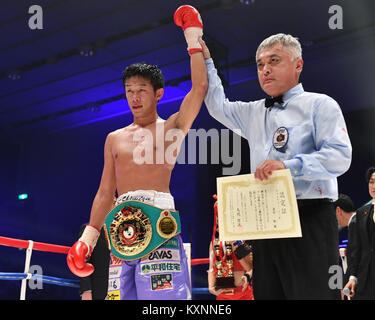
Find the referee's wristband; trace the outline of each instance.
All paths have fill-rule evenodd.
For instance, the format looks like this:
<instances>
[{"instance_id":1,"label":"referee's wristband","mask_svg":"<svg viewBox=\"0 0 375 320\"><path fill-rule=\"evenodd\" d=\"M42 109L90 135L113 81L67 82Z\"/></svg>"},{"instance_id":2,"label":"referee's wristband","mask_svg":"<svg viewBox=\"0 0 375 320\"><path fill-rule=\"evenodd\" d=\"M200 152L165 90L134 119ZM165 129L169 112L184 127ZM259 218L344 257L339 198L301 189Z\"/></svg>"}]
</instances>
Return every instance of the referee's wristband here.
<instances>
[{"instance_id":1,"label":"referee's wristband","mask_svg":"<svg viewBox=\"0 0 375 320\"><path fill-rule=\"evenodd\" d=\"M238 246L234 252L234 253L238 260L242 259L243 258L249 254L251 253L251 249L248 245L244 244L242 244Z\"/></svg>"}]
</instances>

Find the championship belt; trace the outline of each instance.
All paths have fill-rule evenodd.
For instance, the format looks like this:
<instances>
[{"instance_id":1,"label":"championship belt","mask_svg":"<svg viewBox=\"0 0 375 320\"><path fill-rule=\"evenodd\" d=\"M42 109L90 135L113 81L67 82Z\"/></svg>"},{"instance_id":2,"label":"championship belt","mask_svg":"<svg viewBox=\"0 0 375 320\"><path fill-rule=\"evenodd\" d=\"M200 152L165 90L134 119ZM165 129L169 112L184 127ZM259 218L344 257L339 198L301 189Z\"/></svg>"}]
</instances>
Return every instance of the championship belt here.
<instances>
[{"instance_id":1,"label":"championship belt","mask_svg":"<svg viewBox=\"0 0 375 320\"><path fill-rule=\"evenodd\" d=\"M140 201L130 200L121 203L112 209L106 217L104 227L109 247L113 255L123 260L129 261L139 259L160 247L164 243L181 232L181 224L178 211L161 209L157 207Z\"/></svg>"}]
</instances>

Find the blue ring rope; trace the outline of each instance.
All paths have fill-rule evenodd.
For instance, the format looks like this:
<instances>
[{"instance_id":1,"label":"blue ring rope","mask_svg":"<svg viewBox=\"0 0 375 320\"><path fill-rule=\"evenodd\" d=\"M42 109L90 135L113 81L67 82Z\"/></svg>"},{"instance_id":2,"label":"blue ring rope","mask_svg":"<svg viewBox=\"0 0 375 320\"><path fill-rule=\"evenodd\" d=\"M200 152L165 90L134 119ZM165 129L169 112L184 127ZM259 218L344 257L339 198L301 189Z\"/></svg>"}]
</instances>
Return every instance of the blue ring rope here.
<instances>
[{"instance_id":1,"label":"blue ring rope","mask_svg":"<svg viewBox=\"0 0 375 320\"><path fill-rule=\"evenodd\" d=\"M41 275L37 274L33 274L31 278L28 280L33 280L35 281L40 280L44 283L70 287L77 288L79 288L79 280L70 279L66 279L48 276ZM12 273L0 272L0 280L22 280L27 278L28 274L24 273ZM193 294L209 294L209 292L208 288L193 288L192 291Z\"/></svg>"},{"instance_id":2,"label":"blue ring rope","mask_svg":"<svg viewBox=\"0 0 375 320\"><path fill-rule=\"evenodd\" d=\"M210 294L209 289L204 287L195 287L197 288L192 288L192 293L195 294L199 295L200 294Z\"/></svg>"},{"instance_id":3,"label":"blue ring rope","mask_svg":"<svg viewBox=\"0 0 375 320\"><path fill-rule=\"evenodd\" d=\"M37 274L33 274L31 278L28 280L40 281L40 280L44 283L70 287L79 288L79 280L68 279L64 279L55 277L41 275ZM28 274L24 273L12 273L0 272L0 280L22 280L27 278Z\"/></svg>"}]
</instances>

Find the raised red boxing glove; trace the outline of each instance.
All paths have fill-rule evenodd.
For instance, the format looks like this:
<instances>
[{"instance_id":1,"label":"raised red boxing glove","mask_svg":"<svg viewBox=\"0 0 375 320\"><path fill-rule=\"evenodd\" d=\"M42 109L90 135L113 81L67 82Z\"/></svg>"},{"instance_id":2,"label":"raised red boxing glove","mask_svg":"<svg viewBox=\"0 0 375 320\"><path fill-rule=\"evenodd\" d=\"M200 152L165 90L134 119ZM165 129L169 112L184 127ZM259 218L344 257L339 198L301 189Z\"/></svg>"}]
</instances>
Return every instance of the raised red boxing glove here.
<instances>
[{"instance_id":1,"label":"raised red boxing glove","mask_svg":"<svg viewBox=\"0 0 375 320\"><path fill-rule=\"evenodd\" d=\"M67 262L68 266L72 273L80 277L86 277L92 274L95 268L92 264L86 262L90 257L95 246L100 233L94 226L87 225L81 237L70 249L67 256Z\"/></svg>"},{"instance_id":2,"label":"raised red boxing glove","mask_svg":"<svg viewBox=\"0 0 375 320\"><path fill-rule=\"evenodd\" d=\"M202 52L202 47L199 42L198 39L203 36L203 25L202 20L198 11L198 10L191 6L187 5L183 5L178 8L175 12L174 17L175 24L180 27L184 30L184 34L188 47L189 54L196 52Z\"/></svg>"},{"instance_id":3,"label":"raised red boxing glove","mask_svg":"<svg viewBox=\"0 0 375 320\"><path fill-rule=\"evenodd\" d=\"M175 12L174 17L174 21L176 25L182 27L183 30L190 27L198 27L202 29L203 29L203 25L202 20L198 11L198 10L193 7L189 5L181 5Z\"/></svg>"}]
</instances>

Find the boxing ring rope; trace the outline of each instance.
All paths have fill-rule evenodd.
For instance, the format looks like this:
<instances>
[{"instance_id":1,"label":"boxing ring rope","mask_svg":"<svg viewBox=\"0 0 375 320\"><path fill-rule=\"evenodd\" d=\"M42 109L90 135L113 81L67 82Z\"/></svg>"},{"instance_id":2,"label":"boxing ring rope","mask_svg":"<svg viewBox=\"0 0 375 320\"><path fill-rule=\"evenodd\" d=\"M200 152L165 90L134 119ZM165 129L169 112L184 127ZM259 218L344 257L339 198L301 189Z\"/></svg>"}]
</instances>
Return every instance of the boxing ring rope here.
<instances>
[{"instance_id":1,"label":"boxing ring rope","mask_svg":"<svg viewBox=\"0 0 375 320\"><path fill-rule=\"evenodd\" d=\"M33 249L39 251L43 251L50 252L67 254L70 248L70 247L58 245L42 243L40 242L34 242ZM23 240L11 238L4 237L0 236L0 245L19 248L27 249L29 245L30 240Z\"/></svg>"},{"instance_id":2,"label":"boxing ring rope","mask_svg":"<svg viewBox=\"0 0 375 320\"><path fill-rule=\"evenodd\" d=\"M79 286L79 280L67 279L60 278L47 276L37 275L39 274L32 274L31 278L29 273L14 273L0 272L0 280L22 280L27 279L27 280L31 279L32 280L41 281L44 283L58 285L62 286L78 288Z\"/></svg>"},{"instance_id":3,"label":"boxing ring rope","mask_svg":"<svg viewBox=\"0 0 375 320\"><path fill-rule=\"evenodd\" d=\"M192 267L194 265L206 264L209 264L209 258L202 258L200 259L196 258L198 259L193 259L192 258L191 263Z\"/></svg>"},{"instance_id":4,"label":"boxing ring rope","mask_svg":"<svg viewBox=\"0 0 375 320\"><path fill-rule=\"evenodd\" d=\"M75 288L79 288L79 280L73 279L66 279L29 273L30 264L32 252L33 250L63 254L67 254L70 248L71 247L66 246L36 242L29 240L23 240L0 236L0 245L17 248L26 249L26 253L24 273L18 273L0 272L0 280L22 280L21 285L20 300L25 300L26 292L26 285L28 280L40 281L44 283ZM202 258L200 259L191 259L191 266L195 265L208 264L209 262L209 258ZM193 288L193 294L209 294L208 288Z\"/></svg>"},{"instance_id":5,"label":"boxing ring rope","mask_svg":"<svg viewBox=\"0 0 375 320\"><path fill-rule=\"evenodd\" d=\"M57 253L67 254L70 248L65 246L35 242L31 240L24 240L5 237L0 236L0 245L11 247L26 249L26 257L25 262L24 273L10 273L0 272L0 280L22 280L21 285L20 300L25 300L26 292L26 288L27 280L31 280L42 281L42 283L48 283L58 285L74 287L79 287L79 280L65 279L58 278L54 277L44 276L29 273L32 250Z\"/></svg>"}]
</instances>

